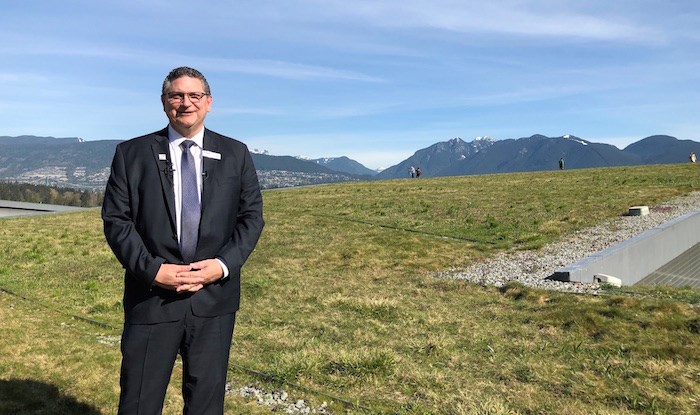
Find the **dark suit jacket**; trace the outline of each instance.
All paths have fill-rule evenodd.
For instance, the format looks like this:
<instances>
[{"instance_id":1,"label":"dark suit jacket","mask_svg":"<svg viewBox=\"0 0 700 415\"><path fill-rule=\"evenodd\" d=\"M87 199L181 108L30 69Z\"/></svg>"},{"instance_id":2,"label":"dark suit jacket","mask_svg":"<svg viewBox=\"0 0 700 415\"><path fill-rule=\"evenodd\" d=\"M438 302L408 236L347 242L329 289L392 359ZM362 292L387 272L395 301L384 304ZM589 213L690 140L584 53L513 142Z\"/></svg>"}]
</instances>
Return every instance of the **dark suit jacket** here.
<instances>
[{"instance_id":1,"label":"dark suit jacket","mask_svg":"<svg viewBox=\"0 0 700 415\"><path fill-rule=\"evenodd\" d=\"M177 236L173 175L166 129L120 143L116 149L106 190L102 210L106 240L125 270L124 308L126 322L137 324L174 321L183 317L186 310L185 298L190 297L193 314L200 316L214 316L232 313L238 310L240 299L240 269L256 245L264 224L262 214L262 198L255 169L249 152L245 144L205 129L202 150L220 154L221 158L203 157L202 209L198 243L195 261L213 258L220 258L229 269L229 277L209 285L194 294L180 294L152 285L162 263L183 264Z\"/></svg>"}]
</instances>

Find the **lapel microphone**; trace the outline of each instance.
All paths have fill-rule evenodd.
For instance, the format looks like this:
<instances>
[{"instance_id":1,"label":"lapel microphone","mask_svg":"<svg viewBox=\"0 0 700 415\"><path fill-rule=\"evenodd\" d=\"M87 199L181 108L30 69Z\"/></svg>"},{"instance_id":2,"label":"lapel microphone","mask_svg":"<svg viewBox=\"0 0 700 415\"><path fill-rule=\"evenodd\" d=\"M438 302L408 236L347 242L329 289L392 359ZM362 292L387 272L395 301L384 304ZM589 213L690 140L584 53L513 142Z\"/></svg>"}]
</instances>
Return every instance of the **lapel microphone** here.
<instances>
[{"instance_id":1,"label":"lapel microphone","mask_svg":"<svg viewBox=\"0 0 700 415\"><path fill-rule=\"evenodd\" d=\"M162 171L171 181L173 178L173 174L175 170L174 168L173 170L172 162L169 160L165 160L165 163L166 165Z\"/></svg>"}]
</instances>

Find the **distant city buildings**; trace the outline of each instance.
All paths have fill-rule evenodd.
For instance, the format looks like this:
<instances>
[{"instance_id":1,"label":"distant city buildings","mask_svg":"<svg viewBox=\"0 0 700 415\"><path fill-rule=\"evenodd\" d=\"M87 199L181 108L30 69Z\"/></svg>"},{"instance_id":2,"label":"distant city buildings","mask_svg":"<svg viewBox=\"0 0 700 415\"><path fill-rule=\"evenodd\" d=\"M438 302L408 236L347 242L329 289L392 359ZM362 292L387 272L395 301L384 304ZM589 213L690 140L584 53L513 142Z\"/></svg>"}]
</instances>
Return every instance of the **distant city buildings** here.
<instances>
[{"instance_id":1,"label":"distant city buildings","mask_svg":"<svg viewBox=\"0 0 700 415\"><path fill-rule=\"evenodd\" d=\"M84 168L79 168L69 172L65 167L47 167L34 170L12 177L6 177L1 180L9 182L30 183L30 184L70 188L103 192L110 172L108 167L99 171L88 174ZM258 170L257 173L261 188L266 189L281 188L348 181L355 181L360 179L352 179L347 175L343 174L315 173L309 173L279 170Z\"/></svg>"}]
</instances>

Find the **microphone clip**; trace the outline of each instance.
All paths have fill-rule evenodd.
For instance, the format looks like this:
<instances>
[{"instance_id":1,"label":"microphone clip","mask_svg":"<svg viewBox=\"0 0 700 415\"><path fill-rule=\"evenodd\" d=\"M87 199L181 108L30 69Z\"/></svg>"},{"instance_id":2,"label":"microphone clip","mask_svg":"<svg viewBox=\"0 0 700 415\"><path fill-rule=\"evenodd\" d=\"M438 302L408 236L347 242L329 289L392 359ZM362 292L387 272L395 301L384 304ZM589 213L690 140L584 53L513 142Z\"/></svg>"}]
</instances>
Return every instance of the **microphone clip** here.
<instances>
[{"instance_id":1,"label":"microphone clip","mask_svg":"<svg viewBox=\"0 0 700 415\"><path fill-rule=\"evenodd\" d=\"M172 162L168 160L165 161L165 166L162 171L168 178L172 180L173 178L173 174L175 170L174 168L173 170Z\"/></svg>"}]
</instances>

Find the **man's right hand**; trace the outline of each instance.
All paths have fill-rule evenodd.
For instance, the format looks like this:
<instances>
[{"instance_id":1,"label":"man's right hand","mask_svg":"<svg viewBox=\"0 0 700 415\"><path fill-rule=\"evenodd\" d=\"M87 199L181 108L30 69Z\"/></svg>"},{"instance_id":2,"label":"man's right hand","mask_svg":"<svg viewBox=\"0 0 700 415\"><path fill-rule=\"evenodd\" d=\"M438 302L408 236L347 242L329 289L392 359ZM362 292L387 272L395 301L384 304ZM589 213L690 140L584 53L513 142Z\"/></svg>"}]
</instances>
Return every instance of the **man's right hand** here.
<instances>
[{"instance_id":1,"label":"man's right hand","mask_svg":"<svg viewBox=\"0 0 700 415\"><path fill-rule=\"evenodd\" d=\"M199 279L194 277L178 277L178 273L191 271L192 267L189 265L162 264L159 269L153 284L164 289L176 291L178 288L190 286L197 284L199 284Z\"/></svg>"}]
</instances>

